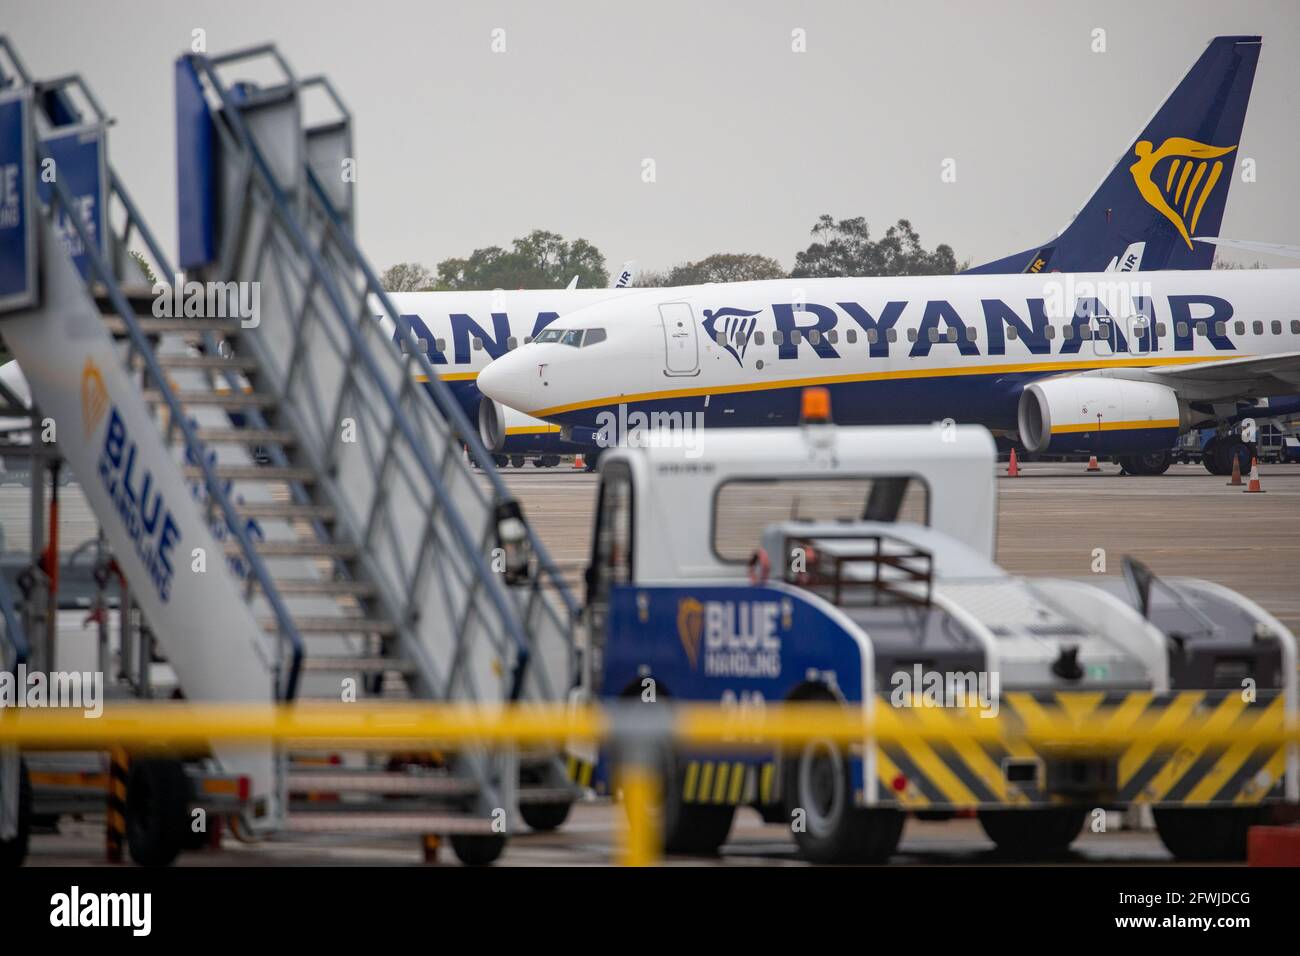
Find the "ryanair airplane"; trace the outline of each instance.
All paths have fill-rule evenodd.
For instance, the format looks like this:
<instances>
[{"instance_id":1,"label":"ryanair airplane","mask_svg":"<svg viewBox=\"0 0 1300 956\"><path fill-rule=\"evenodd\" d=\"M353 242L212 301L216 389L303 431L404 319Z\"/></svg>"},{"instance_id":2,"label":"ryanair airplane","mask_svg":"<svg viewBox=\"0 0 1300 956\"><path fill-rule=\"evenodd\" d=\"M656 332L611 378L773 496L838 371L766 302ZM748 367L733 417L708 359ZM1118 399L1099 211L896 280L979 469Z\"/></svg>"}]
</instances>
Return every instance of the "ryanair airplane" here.
<instances>
[{"instance_id":1,"label":"ryanair airplane","mask_svg":"<svg viewBox=\"0 0 1300 956\"><path fill-rule=\"evenodd\" d=\"M1217 237L1226 203L1235 152L1242 131L1260 48L1260 37L1225 37L1214 38L1078 214L1055 239L1021 253L970 270L971 274L1071 271L1138 271L1210 268L1214 249L1183 237ZM585 449L572 434L566 442L557 425L534 420L483 397L475 382L484 366L531 341L564 314L627 295L633 274L626 265L612 289L410 293L392 296L402 321L409 324L438 374L447 381L469 416L479 418L483 441L503 459L525 455L547 457Z\"/></svg>"},{"instance_id":2,"label":"ryanair airplane","mask_svg":"<svg viewBox=\"0 0 1300 956\"><path fill-rule=\"evenodd\" d=\"M574 313L479 373L478 388L490 399L560 425L572 440L604 447L624 443L636 429L787 425L798 422L801 390L810 385L829 386L837 424L977 423L1018 440L1032 452L1116 455L1130 473L1157 474L1167 469L1178 434L1231 420L1243 405L1300 392L1300 270L1141 272L776 280L644 291Z\"/></svg>"}]
</instances>

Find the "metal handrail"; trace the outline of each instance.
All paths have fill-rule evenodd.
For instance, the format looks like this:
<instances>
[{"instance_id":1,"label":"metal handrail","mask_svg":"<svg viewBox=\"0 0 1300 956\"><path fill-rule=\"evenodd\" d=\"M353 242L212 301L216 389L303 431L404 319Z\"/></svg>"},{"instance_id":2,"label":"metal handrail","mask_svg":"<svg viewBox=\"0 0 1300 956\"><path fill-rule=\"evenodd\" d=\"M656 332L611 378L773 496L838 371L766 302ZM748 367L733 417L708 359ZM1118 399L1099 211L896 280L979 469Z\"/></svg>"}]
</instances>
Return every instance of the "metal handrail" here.
<instances>
[{"instance_id":1,"label":"metal handrail","mask_svg":"<svg viewBox=\"0 0 1300 956\"><path fill-rule=\"evenodd\" d=\"M424 475L440 497L449 498L438 470L401 407L397 397L382 376L377 360L349 315L343 296L317 250L292 212L290 203L245 124L239 110L208 56L201 54L187 54L186 58L206 76L222 105L229 128L239 140L270 199L277 218L309 265L342 325L354 357L368 374ZM532 649L512 603L488 565L478 543L461 518L452 508L443 512L449 526L473 564L477 579L483 583L516 650L520 674L526 667ZM469 433L471 452L487 453L468 429L466 420L458 407L451 411L462 437ZM354 246L348 242L344 250L351 252L356 264L367 272L368 282L373 278ZM227 54L222 61L233 59L234 54Z\"/></svg>"},{"instance_id":2,"label":"metal handrail","mask_svg":"<svg viewBox=\"0 0 1300 956\"><path fill-rule=\"evenodd\" d=\"M203 452L205 446L198 439L192 424L175 394L115 277L95 245L81 217L73 212L72 200L64 184L56 179L50 183L54 200L68 215L68 219L80 238L92 271L104 285L105 291L115 310L122 319L133 348L143 359L146 371L156 384L169 413L170 427L180 429L187 453L200 469L209 500L217 503L229 529L238 542L251 572L260 585L276 619L281 639L289 642L290 658L289 671L284 682L282 698L289 701L295 696L303 657L303 641L263 562L216 473L214 464ZM38 143L37 152L42 159L50 158Z\"/></svg>"},{"instance_id":3,"label":"metal handrail","mask_svg":"<svg viewBox=\"0 0 1300 956\"><path fill-rule=\"evenodd\" d=\"M420 348L411 328L400 321L400 314L358 248L351 234L344 226L314 171L308 169L309 180L315 194L326 212L330 228L360 269L365 280L367 293L376 296L403 337L403 343L425 377L424 385L442 414L450 419L453 430L466 444L470 454L482 469L492 488L495 502L503 503L515 500L497 471L476 429L471 426L463 408L437 373L424 350ZM571 615L577 615L579 608L563 582L555 563L531 525L525 523L530 546L537 558L539 570L544 569L548 578L556 588Z\"/></svg>"}]
</instances>

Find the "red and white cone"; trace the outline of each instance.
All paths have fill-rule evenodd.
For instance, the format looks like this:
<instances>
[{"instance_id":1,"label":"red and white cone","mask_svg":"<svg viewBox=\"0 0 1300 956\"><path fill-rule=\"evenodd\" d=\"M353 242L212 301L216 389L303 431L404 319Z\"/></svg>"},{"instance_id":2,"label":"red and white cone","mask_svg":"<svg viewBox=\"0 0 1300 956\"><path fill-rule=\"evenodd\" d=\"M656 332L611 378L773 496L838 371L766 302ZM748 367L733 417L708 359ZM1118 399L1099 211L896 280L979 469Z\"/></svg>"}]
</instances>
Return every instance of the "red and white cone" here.
<instances>
[{"instance_id":1,"label":"red and white cone","mask_svg":"<svg viewBox=\"0 0 1300 956\"><path fill-rule=\"evenodd\" d=\"M1260 481L1257 458L1252 458L1252 464L1248 484L1245 490L1246 493L1264 493Z\"/></svg>"},{"instance_id":2,"label":"red and white cone","mask_svg":"<svg viewBox=\"0 0 1300 956\"><path fill-rule=\"evenodd\" d=\"M1088 472L1097 472L1101 471L1098 460L1097 455L1091 455L1089 461L1087 469Z\"/></svg>"},{"instance_id":3,"label":"red and white cone","mask_svg":"<svg viewBox=\"0 0 1300 956\"><path fill-rule=\"evenodd\" d=\"M585 462L583 454L577 454L574 458L573 464L572 466L574 470L585 470Z\"/></svg>"},{"instance_id":4,"label":"red and white cone","mask_svg":"<svg viewBox=\"0 0 1300 956\"><path fill-rule=\"evenodd\" d=\"M1242 486L1242 480L1240 461L1240 457L1234 454L1232 460L1232 465L1231 478L1227 486Z\"/></svg>"},{"instance_id":5,"label":"red and white cone","mask_svg":"<svg viewBox=\"0 0 1300 956\"><path fill-rule=\"evenodd\" d=\"M1006 476L1014 478L1019 476L1019 469L1017 455L1015 448L1011 449Z\"/></svg>"}]
</instances>

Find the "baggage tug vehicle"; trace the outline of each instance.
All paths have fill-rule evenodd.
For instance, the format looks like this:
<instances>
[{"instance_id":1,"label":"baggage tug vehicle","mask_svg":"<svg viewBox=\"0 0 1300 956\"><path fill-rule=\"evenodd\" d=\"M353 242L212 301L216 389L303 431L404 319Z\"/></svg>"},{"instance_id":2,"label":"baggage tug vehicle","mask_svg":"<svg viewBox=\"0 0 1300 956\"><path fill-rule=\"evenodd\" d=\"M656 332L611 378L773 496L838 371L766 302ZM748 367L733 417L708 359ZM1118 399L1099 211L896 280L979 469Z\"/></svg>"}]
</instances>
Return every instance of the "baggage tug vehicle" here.
<instances>
[{"instance_id":1,"label":"baggage tug vehicle","mask_svg":"<svg viewBox=\"0 0 1300 956\"><path fill-rule=\"evenodd\" d=\"M1155 717L1171 726L1211 712L1234 727L1297 713L1296 640L1288 629L1242 595L1202 580L1157 578L1137 562L1125 560L1123 575L1079 580L1015 577L995 564L996 458L991 434L979 426L835 427L825 392L809 389L800 428L712 430L694 447L662 428L603 455L587 587L589 685L605 700L706 701L748 707L791 701L835 701L852 708L970 706L1011 719L1045 712L1080 719L1106 713L1113 727ZM802 856L820 862L884 860L895 850L907 812L937 817L974 809L987 835L1007 855L1029 857L1062 852L1081 831L1090 812L1149 804L1165 846L1180 860L1244 857L1247 829L1277 803L1300 800L1296 747L1123 745L1099 755L1062 757L1010 739L995 745L955 740L840 746L825 740L783 752L677 752L664 757L663 835L667 852L712 853L726 840L737 806L755 805L769 821L789 821Z\"/></svg>"}]
</instances>

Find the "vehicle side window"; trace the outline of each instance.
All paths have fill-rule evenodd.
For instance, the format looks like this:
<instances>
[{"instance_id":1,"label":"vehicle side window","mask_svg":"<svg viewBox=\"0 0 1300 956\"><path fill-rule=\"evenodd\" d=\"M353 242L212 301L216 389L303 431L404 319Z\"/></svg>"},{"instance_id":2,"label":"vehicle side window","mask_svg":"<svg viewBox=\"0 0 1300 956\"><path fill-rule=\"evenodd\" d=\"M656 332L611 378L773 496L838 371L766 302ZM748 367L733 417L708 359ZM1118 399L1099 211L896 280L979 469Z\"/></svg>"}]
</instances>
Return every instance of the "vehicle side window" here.
<instances>
[{"instance_id":1,"label":"vehicle side window","mask_svg":"<svg viewBox=\"0 0 1300 956\"><path fill-rule=\"evenodd\" d=\"M630 471L625 463L612 462L603 470L600 486L592 558L587 577L589 605L607 603L611 587L633 582L633 526L632 489Z\"/></svg>"}]
</instances>

